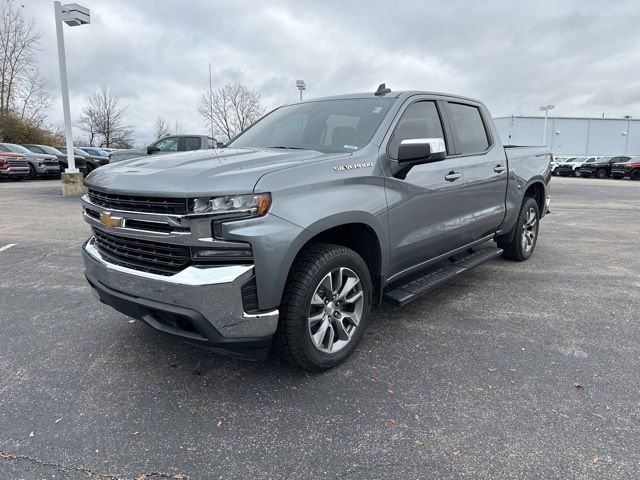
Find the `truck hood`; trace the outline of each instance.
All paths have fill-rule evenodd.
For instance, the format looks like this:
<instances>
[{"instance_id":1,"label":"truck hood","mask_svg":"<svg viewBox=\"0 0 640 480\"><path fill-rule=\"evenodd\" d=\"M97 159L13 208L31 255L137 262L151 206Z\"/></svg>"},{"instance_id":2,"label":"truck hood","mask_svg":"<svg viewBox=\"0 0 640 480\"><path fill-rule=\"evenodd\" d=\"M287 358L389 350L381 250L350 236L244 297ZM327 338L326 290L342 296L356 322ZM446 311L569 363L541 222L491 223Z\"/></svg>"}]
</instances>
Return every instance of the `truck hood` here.
<instances>
[{"instance_id":1,"label":"truck hood","mask_svg":"<svg viewBox=\"0 0 640 480\"><path fill-rule=\"evenodd\" d=\"M251 193L258 180L266 173L297 165L309 161L338 158L349 154L327 154L310 150L287 150L240 148L226 148L193 151L131 159L107 165L92 172L85 180L85 186L112 193L124 193L137 195L183 197L237 194Z\"/></svg>"}]
</instances>

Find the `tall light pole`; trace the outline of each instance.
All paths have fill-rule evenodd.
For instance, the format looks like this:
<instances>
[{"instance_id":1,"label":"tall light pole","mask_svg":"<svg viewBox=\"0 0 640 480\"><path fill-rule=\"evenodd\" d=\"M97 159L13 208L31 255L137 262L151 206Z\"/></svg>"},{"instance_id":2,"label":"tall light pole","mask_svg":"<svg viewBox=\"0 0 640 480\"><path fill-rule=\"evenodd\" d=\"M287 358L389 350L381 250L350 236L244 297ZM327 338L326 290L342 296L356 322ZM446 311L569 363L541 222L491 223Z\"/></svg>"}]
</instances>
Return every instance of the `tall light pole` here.
<instances>
[{"instance_id":1,"label":"tall light pole","mask_svg":"<svg viewBox=\"0 0 640 480\"><path fill-rule=\"evenodd\" d=\"M552 104L548 104L550 105L539 106L540 110L545 112L544 122L543 127L543 134L542 145L546 145L547 120L548 116L548 111L553 109L556 107Z\"/></svg>"},{"instance_id":2,"label":"tall light pole","mask_svg":"<svg viewBox=\"0 0 640 480\"><path fill-rule=\"evenodd\" d=\"M298 88L300 95L300 101L302 101L302 94L303 90L306 90L306 85L304 80L297 80L296 83L296 87Z\"/></svg>"},{"instance_id":3,"label":"tall light pole","mask_svg":"<svg viewBox=\"0 0 640 480\"><path fill-rule=\"evenodd\" d=\"M68 163L68 167L65 173L74 175L79 178L69 178L67 183L63 178L63 193L71 195L81 193L82 187L82 177L75 165L70 111L69 100L66 61L62 21L70 26L77 26L90 23L90 13L88 9L77 4L73 4L61 5L59 1L54 1L54 6L60 74L65 130Z\"/></svg>"},{"instance_id":4,"label":"tall light pole","mask_svg":"<svg viewBox=\"0 0 640 480\"><path fill-rule=\"evenodd\" d=\"M209 115L211 136L212 140L214 137L214 133L213 112L213 99L212 82L212 78L211 63L209 63ZM213 148L218 148L215 144ZM214 144L217 143L214 139Z\"/></svg>"}]
</instances>

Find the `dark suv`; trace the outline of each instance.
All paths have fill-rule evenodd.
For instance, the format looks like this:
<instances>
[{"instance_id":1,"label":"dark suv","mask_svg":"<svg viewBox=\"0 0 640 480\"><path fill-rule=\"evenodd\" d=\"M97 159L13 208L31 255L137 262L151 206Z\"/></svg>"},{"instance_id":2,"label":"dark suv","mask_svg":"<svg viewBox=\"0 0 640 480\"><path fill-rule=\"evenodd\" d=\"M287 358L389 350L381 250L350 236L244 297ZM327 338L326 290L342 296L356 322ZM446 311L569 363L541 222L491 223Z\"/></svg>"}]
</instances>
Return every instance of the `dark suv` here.
<instances>
[{"instance_id":1,"label":"dark suv","mask_svg":"<svg viewBox=\"0 0 640 480\"><path fill-rule=\"evenodd\" d=\"M621 161L612 165L611 174L612 178L620 179L626 176L630 177L633 180L640 180L640 158L636 157L632 157L627 160Z\"/></svg>"},{"instance_id":2,"label":"dark suv","mask_svg":"<svg viewBox=\"0 0 640 480\"><path fill-rule=\"evenodd\" d=\"M580 168L580 175L586 177L593 176L599 178L605 178L611 176L612 165L619 162L625 162L631 159L627 156L617 156L615 157L590 157Z\"/></svg>"}]
</instances>

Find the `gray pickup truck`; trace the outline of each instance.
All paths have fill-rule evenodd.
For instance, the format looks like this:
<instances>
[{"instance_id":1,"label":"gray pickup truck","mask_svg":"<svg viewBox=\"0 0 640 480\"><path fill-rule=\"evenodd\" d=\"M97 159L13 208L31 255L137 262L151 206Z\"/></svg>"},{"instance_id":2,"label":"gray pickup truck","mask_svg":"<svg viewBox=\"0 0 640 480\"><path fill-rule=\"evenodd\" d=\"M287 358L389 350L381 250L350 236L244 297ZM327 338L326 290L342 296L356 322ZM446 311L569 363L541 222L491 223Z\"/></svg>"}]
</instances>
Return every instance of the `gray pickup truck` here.
<instances>
[{"instance_id":1,"label":"gray pickup truck","mask_svg":"<svg viewBox=\"0 0 640 480\"><path fill-rule=\"evenodd\" d=\"M226 148L134 159L102 167L86 177L87 194L82 198L84 219L91 225L92 235L82 248L86 277L100 301L119 311L187 341L245 358L264 359L272 346L286 359L308 370L327 369L341 362L358 346L370 319L372 307L384 301L400 307L445 281L499 255L518 261L529 259L536 245L540 221L549 205L550 153L546 147L503 147L489 113L483 103L463 97L417 91L393 92L381 86L375 93L354 94L301 102L275 109L229 143Z\"/></svg>"},{"instance_id":2,"label":"gray pickup truck","mask_svg":"<svg viewBox=\"0 0 640 480\"><path fill-rule=\"evenodd\" d=\"M212 137L201 135L166 135L144 148L140 149L124 149L111 152L108 157L110 163L118 162L130 159L142 157L150 155L169 154L184 151L188 151L214 149L218 146L218 142Z\"/></svg>"}]
</instances>

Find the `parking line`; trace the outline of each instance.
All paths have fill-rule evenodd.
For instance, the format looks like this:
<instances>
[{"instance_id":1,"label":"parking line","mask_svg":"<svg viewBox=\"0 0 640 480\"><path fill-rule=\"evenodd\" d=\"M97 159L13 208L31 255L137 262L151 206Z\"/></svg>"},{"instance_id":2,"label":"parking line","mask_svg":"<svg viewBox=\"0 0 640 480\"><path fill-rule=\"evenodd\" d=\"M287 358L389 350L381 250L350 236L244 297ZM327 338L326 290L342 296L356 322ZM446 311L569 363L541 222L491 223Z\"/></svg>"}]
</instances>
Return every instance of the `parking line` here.
<instances>
[{"instance_id":1,"label":"parking line","mask_svg":"<svg viewBox=\"0 0 640 480\"><path fill-rule=\"evenodd\" d=\"M0 252L6 250L7 250L12 247L18 244L13 243L15 244L9 244L2 247L0 247Z\"/></svg>"}]
</instances>

